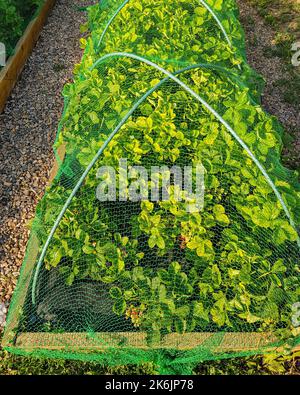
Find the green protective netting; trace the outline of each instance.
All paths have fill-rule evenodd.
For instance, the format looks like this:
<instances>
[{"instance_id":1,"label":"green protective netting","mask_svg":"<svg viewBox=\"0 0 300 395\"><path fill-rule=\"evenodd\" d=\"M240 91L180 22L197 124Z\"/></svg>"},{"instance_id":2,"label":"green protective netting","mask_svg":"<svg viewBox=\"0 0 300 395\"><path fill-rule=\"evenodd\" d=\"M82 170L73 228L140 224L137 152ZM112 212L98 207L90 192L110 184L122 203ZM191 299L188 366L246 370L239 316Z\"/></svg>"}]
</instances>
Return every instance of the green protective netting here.
<instances>
[{"instance_id":1,"label":"green protective netting","mask_svg":"<svg viewBox=\"0 0 300 395\"><path fill-rule=\"evenodd\" d=\"M200 361L272 352L287 352L300 342L299 333L293 315L300 298L299 251L300 186L297 173L284 168L280 161L283 131L278 121L260 108L261 78L252 71L245 61L243 32L239 23L235 1L207 1L208 7L201 1L172 0L131 0L125 3L121 1L105 1L89 8L89 37L81 42L85 49L82 63L75 68L75 82L64 87L65 107L55 144L58 167L57 173L38 207L19 281L11 304L3 341L4 348L17 354L88 360L114 365L155 362L161 373L188 373ZM177 179L174 169L194 168L190 178L193 188L198 184L195 169L201 164L204 188L203 208L196 210L194 195L183 191L183 181ZM150 178L139 183L139 175L156 174L159 187L167 179L168 199L162 199L163 189L159 188L158 199L152 199ZM126 163L129 180L123 189L124 172L119 172L120 160ZM101 186L106 185L105 194L115 185L117 189L105 199L98 198ZM135 190L135 199L124 198L123 193Z\"/></svg>"}]
</instances>

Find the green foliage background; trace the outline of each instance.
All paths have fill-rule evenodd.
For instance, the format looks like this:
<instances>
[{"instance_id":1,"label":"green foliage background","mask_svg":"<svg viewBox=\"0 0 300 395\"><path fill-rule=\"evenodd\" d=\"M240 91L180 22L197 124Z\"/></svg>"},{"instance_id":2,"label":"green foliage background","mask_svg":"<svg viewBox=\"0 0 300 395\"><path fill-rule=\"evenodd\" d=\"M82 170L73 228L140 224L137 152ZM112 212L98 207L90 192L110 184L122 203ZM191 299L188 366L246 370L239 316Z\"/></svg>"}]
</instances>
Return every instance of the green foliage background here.
<instances>
[{"instance_id":1,"label":"green foliage background","mask_svg":"<svg viewBox=\"0 0 300 395\"><path fill-rule=\"evenodd\" d=\"M7 53L8 56L12 54L15 46L18 40L21 36L28 23L33 16L38 6L42 4L43 0L0 0L0 41L6 45Z\"/></svg>"}]
</instances>

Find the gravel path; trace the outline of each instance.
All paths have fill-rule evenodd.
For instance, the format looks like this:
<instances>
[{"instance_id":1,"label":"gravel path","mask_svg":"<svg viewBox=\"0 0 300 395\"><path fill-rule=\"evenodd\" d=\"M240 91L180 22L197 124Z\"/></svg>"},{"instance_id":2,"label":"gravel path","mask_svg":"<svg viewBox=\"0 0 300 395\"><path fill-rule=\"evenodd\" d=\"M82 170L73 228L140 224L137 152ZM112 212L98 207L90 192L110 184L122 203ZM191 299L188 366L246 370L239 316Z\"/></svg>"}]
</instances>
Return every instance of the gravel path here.
<instances>
[{"instance_id":1,"label":"gravel path","mask_svg":"<svg viewBox=\"0 0 300 395\"><path fill-rule=\"evenodd\" d=\"M45 188L54 159L52 148L63 107L62 89L67 80L71 78L74 65L80 61L82 54L79 44L80 34L80 24L86 21L85 13L80 11L75 7L93 4L93 0L58 0L43 30L39 40L7 105L4 114L0 115L0 302L8 304L15 286L24 255L29 235L27 224L34 217L36 205L44 193Z\"/></svg>"}]
</instances>

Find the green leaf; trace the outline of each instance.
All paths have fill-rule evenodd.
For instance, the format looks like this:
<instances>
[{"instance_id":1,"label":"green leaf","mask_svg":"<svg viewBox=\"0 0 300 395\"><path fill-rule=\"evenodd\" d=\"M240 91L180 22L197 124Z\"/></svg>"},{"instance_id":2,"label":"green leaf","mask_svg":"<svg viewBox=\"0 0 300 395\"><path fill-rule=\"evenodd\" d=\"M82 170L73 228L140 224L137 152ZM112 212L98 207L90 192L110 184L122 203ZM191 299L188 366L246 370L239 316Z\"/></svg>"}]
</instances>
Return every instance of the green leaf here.
<instances>
[{"instance_id":1,"label":"green leaf","mask_svg":"<svg viewBox=\"0 0 300 395\"><path fill-rule=\"evenodd\" d=\"M184 306L177 308L175 314L182 319L185 319L188 315L190 310L189 306Z\"/></svg>"},{"instance_id":2,"label":"green leaf","mask_svg":"<svg viewBox=\"0 0 300 395\"><path fill-rule=\"evenodd\" d=\"M63 249L62 248L58 248L60 249L54 250L54 251L51 255L51 259L50 263L52 267L57 267L61 260L64 255Z\"/></svg>"},{"instance_id":3,"label":"green leaf","mask_svg":"<svg viewBox=\"0 0 300 395\"><path fill-rule=\"evenodd\" d=\"M221 327L225 324L226 320L226 314L224 310L220 310L219 308L213 307L210 312L211 312L212 318L213 321L220 327Z\"/></svg>"},{"instance_id":4,"label":"green leaf","mask_svg":"<svg viewBox=\"0 0 300 395\"><path fill-rule=\"evenodd\" d=\"M197 318L203 319L204 320L208 322L209 322L209 316L208 311L205 310L202 302L194 302L194 308L193 315Z\"/></svg>"},{"instance_id":5,"label":"green leaf","mask_svg":"<svg viewBox=\"0 0 300 395\"><path fill-rule=\"evenodd\" d=\"M109 292L111 297L115 299L119 299L123 297L121 289L118 287L112 287Z\"/></svg>"},{"instance_id":6,"label":"green leaf","mask_svg":"<svg viewBox=\"0 0 300 395\"><path fill-rule=\"evenodd\" d=\"M175 327L176 332L182 334L186 331L186 327L187 325L186 320L182 319L179 317L175 317L174 321Z\"/></svg>"},{"instance_id":7,"label":"green leaf","mask_svg":"<svg viewBox=\"0 0 300 395\"><path fill-rule=\"evenodd\" d=\"M90 118L93 124L99 124L100 122L99 118L98 117L96 112L94 111L90 112L89 111L88 115Z\"/></svg>"},{"instance_id":8,"label":"green leaf","mask_svg":"<svg viewBox=\"0 0 300 395\"><path fill-rule=\"evenodd\" d=\"M123 299L117 299L115 303L114 302L113 310L115 314L120 315L124 314L126 309L126 301Z\"/></svg>"},{"instance_id":9,"label":"green leaf","mask_svg":"<svg viewBox=\"0 0 300 395\"><path fill-rule=\"evenodd\" d=\"M201 16L205 15L205 11L206 12L204 8L202 7L195 7L194 11L196 15Z\"/></svg>"},{"instance_id":10,"label":"green leaf","mask_svg":"<svg viewBox=\"0 0 300 395\"><path fill-rule=\"evenodd\" d=\"M161 302L161 307L167 317L172 317L175 312L175 304L173 300L171 299L164 299L162 303Z\"/></svg>"},{"instance_id":11,"label":"green leaf","mask_svg":"<svg viewBox=\"0 0 300 395\"><path fill-rule=\"evenodd\" d=\"M292 241L296 241L298 236L297 233L293 227L286 221L282 220L278 220L277 222L276 220L276 227L274 231L273 236L274 241L278 244L282 244L286 241L288 240Z\"/></svg>"},{"instance_id":12,"label":"green leaf","mask_svg":"<svg viewBox=\"0 0 300 395\"><path fill-rule=\"evenodd\" d=\"M72 271L67 278L66 283L69 287L70 286L73 284L75 277L74 273Z\"/></svg>"},{"instance_id":13,"label":"green leaf","mask_svg":"<svg viewBox=\"0 0 300 395\"><path fill-rule=\"evenodd\" d=\"M215 263L212 267L212 280L214 285L219 286L221 285L222 281L221 273L217 265Z\"/></svg>"},{"instance_id":14,"label":"green leaf","mask_svg":"<svg viewBox=\"0 0 300 395\"><path fill-rule=\"evenodd\" d=\"M287 269L286 268L283 262L283 259L278 259L280 260L277 260L274 264L272 268L272 272L275 273L282 273L286 272Z\"/></svg>"},{"instance_id":15,"label":"green leaf","mask_svg":"<svg viewBox=\"0 0 300 395\"><path fill-rule=\"evenodd\" d=\"M82 248L82 250L84 253L90 255L88 254L93 254L95 252L95 248L91 246L88 245L84 245Z\"/></svg>"},{"instance_id":16,"label":"green leaf","mask_svg":"<svg viewBox=\"0 0 300 395\"><path fill-rule=\"evenodd\" d=\"M267 295L267 299L271 302L273 302L277 304L278 305L280 305L285 302L283 301L286 299L286 295L283 289L273 283L272 283L268 293Z\"/></svg>"},{"instance_id":17,"label":"green leaf","mask_svg":"<svg viewBox=\"0 0 300 395\"><path fill-rule=\"evenodd\" d=\"M157 238L156 242L157 246L161 249L164 249L165 247L165 243L163 237L162 238L161 236Z\"/></svg>"},{"instance_id":18,"label":"green leaf","mask_svg":"<svg viewBox=\"0 0 300 395\"><path fill-rule=\"evenodd\" d=\"M261 318L254 315L249 312L244 312L246 313L238 314L238 315L240 318L245 319L248 323L252 324L261 320Z\"/></svg>"},{"instance_id":19,"label":"green leaf","mask_svg":"<svg viewBox=\"0 0 300 395\"><path fill-rule=\"evenodd\" d=\"M141 206L142 210L148 211L150 213L152 212L154 208L154 204L152 202L145 200L146 201L142 201Z\"/></svg>"},{"instance_id":20,"label":"green leaf","mask_svg":"<svg viewBox=\"0 0 300 395\"><path fill-rule=\"evenodd\" d=\"M209 133L204 140L204 143L208 145L212 145L214 144L216 139L217 139L219 133L218 128L218 124L214 125L213 124L210 126L210 130Z\"/></svg>"},{"instance_id":21,"label":"green leaf","mask_svg":"<svg viewBox=\"0 0 300 395\"><path fill-rule=\"evenodd\" d=\"M158 272L158 274L163 283L169 284L171 280L169 274L169 272L168 271L164 269L160 269Z\"/></svg>"},{"instance_id":22,"label":"green leaf","mask_svg":"<svg viewBox=\"0 0 300 395\"><path fill-rule=\"evenodd\" d=\"M276 321L279 319L279 310L277 304L269 301L264 304L262 312L261 312L258 314L261 318L269 320Z\"/></svg>"},{"instance_id":23,"label":"green leaf","mask_svg":"<svg viewBox=\"0 0 300 395\"><path fill-rule=\"evenodd\" d=\"M156 245L157 241L157 237L155 235L151 235L148 241L148 244L150 248L154 248Z\"/></svg>"},{"instance_id":24,"label":"green leaf","mask_svg":"<svg viewBox=\"0 0 300 395\"><path fill-rule=\"evenodd\" d=\"M223 225L229 225L230 221L228 217L225 213L225 208L221 205L215 205L213 209L214 214L217 221Z\"/></svg>"},{"instance_id":25,"label":"green leaf","mask_svg":"<svg viewBox=\"0 0 300 395\"><path fill-rule=\"evenodd\" d=\"M212 292L213 291L213 287L210 284L201 282L199 284L200 294L204 296L207 296L207 294Z\"/></svg>"}]
</instances>

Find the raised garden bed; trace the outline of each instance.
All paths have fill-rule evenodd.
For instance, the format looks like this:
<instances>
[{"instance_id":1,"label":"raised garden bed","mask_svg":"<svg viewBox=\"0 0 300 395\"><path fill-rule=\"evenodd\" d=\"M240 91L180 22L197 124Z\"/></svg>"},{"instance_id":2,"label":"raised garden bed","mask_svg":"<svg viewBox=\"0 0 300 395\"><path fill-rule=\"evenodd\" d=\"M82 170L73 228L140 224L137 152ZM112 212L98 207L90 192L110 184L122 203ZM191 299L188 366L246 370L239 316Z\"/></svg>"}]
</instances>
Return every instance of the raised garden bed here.
<instances>
[{"instance_id":1,"label":"raised garden bed","mask_svg":"<svg viewBox=\"0 0 300 395\"><path fill-rule=\"evenodd\" d=\"M36 17L30 22L21 38L18 42L13 55L8 60L6 66L0 69L0 113L4 110L5 104L13 89L24 67L26 62L32 51L37 41L43 26L56 0L46 0L43 6L41 6L40 11Z\"/></svg>"},{"instance_id":2,"label":"raised garden bed","mask_svg":"<svg viewBox=\"0 0 300 395\"><path fill-rule=\"evenodd\" d=\"M212 10L182 1L186 23L175 13L171 35L168 29L173 2L159 4L150 0L144 0L133 4L109 4L90 8L91 38L82 41L86 51L74 83L65 87L66 107L55 146L61 152L53 181L38 209L18 288L12 303L3 345L12 352L105 361L119 363L131 356L137 362L160 357L166 365L220 358L224 355L246 355L297 346L299 335L289 322L291 304L297 301L299 285L297 274L299 255L299 237L297 230L298 195L299 187L295 175L279 164L282 130L276 120L264 113L258 103L260 79L248 67L243 56L243 45L234 2L208 2L221 14L228 33L226 40ZM98 184L97 169L126 157L131 165L142 164L147 168L155 164L184 165L200 157L205 166L207 190L204 213L186 214L184 203L151 202L147 200L132 202L98 202L95 194ZM142 34L149 11L157 30ZM188 34L196 34L195 45L190 49L190 37L184 42ZM167 350L177 356L172 363L165 354ZM189 33L179 34L181 28L189 25ZM129 34L124 35L125 28L130 26Z\"/></svg>"}]
</instances>

